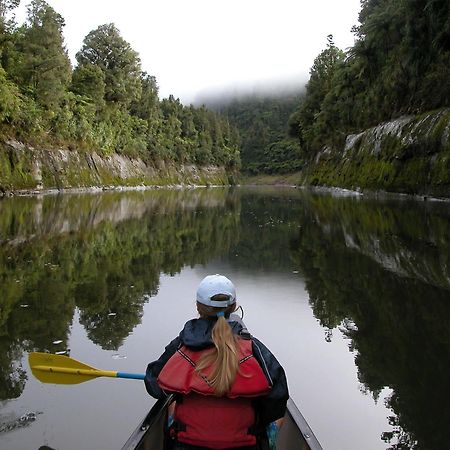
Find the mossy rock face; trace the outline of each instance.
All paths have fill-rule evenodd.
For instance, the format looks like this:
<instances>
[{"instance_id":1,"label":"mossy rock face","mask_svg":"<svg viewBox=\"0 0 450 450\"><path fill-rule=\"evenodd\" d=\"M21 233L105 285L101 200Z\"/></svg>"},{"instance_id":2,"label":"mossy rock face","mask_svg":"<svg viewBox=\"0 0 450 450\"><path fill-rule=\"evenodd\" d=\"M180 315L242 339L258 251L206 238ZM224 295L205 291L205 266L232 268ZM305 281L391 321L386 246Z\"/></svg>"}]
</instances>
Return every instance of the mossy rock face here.
<instances>
[{"instance_id":1,"label":"mossy rock face","mask_svg":"<svg viewBox=\"0 0 450 450\"><path fill-rule=\"evenodd\" d=\"M348 136L345 149L324 149L310 164L303 178L305 184L333 186L354 189L378 190L416 194L450 197L450 109L443 109L414 117L401 118L381 125L354 136Z\"/></svg>"},{"instance_id":2,"label":"mossy rock face","mask_svg":"<svg viewBox=\"0 0 450 450\"><path fill-rule=\"evenodd\" d=\"M28 189L36 187L36 180L33 175L34 171L34 163L33 156L20 146L13 148L7 145L0 144L0 191L6 191L14 189Z\"/></svg>"},{"instance_id":3,"label":"mossy rock face","mask_svg":"<svg viewBox=\"0 0 450 450\"><path fill-rule=\"evenodd\" d=\"M156 168L138 159L133 159L116 154L103 156L93 153L78 152L74 150L52 149L34 149L17 142L0 143L0 193L4 192L20 190L65 189L75 188L132 186L205 185L227 185L235 179L236 173L227 173L224 168L211 166L207 167L186 166L162 163Z\"/></svg>"},{"instance_id":4,"label":"mossy rock face","mask_svg":"<svg viewBox=\"0 0 450 450\"><path fill-rule=\"evenodd\" d=\"M431 182L432 185L438 188L442 187L443 188L450 186L450 151L439 154L434 160L431 161L431 168L430 172Z\"/></svg>"}]
</instances>

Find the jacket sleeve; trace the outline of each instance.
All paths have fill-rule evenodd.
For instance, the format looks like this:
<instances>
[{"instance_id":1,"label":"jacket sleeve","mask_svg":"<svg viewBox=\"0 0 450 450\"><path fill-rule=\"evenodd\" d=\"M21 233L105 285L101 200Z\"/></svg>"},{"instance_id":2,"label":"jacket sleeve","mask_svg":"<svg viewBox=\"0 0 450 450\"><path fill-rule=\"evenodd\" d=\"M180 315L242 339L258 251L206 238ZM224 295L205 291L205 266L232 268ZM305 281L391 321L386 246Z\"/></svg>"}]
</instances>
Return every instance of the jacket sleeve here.
<instances>
[{"instance_id":1,"label":"jacket sleeve","mask_svg":"<svg viewBox=\"0 0 450 450\"><path fill-rule=\"evenodd\" d=\"M278 419L284 417L289 394L286 376L283 368L267 347L254 337L252 337L253 353L267 377L272 388L267 395L256 400L255 404L258 415L258 421L260 425L265 426Z\"/></svg>"},{"instance_id":2,"label":"jacket sleeve","mask_svg":"<svg viewBox=\"0 0 450 450\"><path fill-rule=\"evenodd\" d=\"M159 374L166 363L179 347L180 343L180 338L178 337L173 340L166 346L163 354L155 361L148 364L144 381L147 392L153 397L158 399L166 397L168 394L163 391L158 385L157 380Z\"/></svg>"}]
</instances>

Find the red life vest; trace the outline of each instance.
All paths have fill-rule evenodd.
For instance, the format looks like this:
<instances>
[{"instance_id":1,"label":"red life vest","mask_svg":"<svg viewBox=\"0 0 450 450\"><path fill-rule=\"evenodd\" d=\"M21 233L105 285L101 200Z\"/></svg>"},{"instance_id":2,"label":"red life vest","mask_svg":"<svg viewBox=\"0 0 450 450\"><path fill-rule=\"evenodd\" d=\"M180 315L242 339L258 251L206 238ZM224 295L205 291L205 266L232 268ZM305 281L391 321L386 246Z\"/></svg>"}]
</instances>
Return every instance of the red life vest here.
<instances>
[{"instance_id":1,"label":"red life vest","mask_svg":"<svg viewBox=\"0 0 450 450\"><path fill-rule=\"evenodd\" d=\"M222 397L215 396L212 387L208 384L207 377L213 371L211 367L205 368L201 376L196 370L196 365L203 355L211 350L194 351L182 346L167 362L160 373L158 379L158 384L162 389L183 394L182 401L176 404L174 421L182 425L181 430L177 432L177 439L181 442L193 445L217 449L222 449L255 445L256 437L248 431L255 423L255 412L252 405L252 398L267 394L270 388L267 378L252 353L252 344L250 340L240 339L239 344L239 367L236 378L228 392Z\"/></svg>"}]
</instances>

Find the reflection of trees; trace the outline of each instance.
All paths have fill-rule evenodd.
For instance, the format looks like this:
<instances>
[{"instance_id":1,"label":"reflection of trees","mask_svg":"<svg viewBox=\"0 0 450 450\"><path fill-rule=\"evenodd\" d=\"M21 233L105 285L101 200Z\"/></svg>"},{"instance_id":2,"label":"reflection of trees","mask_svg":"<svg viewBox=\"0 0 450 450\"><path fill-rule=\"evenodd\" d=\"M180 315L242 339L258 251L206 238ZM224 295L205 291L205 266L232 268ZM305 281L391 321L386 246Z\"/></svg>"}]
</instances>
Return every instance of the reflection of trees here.
<instances>
[{"instance_id":1,"label":"reflection of trees","mask_svg":"<svg viewBox=\"0 0 450 450\"><path fill-rule=\"evenodd\" d=\"M445 447L447 442L445 434L446 424L450 423L450 414L445 399L448 394L448 363L450 356L450 331L448 327L450 289L443 288L443 278L434 275L445 273L446 268L440 266L445 248L449 225L445 228L439 216L414 214L410 209L403 212L385 206L372 210L366 205L347 200L332 201L323 197L308 205L302 220L303 224L297 239L291 242L291 256L302 268L314 313L324 326L334 328L346 318L357 324L345 332L351 339L351 348L355 349L360 382L376 396L386 385L394 390L387 403L395 414L390 420L395 430L382 435L386 441L393 440L392 448L401 449L413 448L430 450ZM384 233L386 237L376 248L382 248L385 255L413 251L420 261L411 261L408 268L406 259L396 258L396 267L385 267L377 256L368 253L375 236L381 239ZM418 267L433 267L435 270L413 277ZM431 240L444 244L444 249L422 244ZM426 276L435 286L422 282Z\"/></svg>"},{"instance_id":2,"label":"reflection of trees","mask_svg":"<svg viewBox=\"0 0 450 450\"><path fill-rule=\"evenodd\" d=\"M275 271L292 271L292 262L289 258L289 238L297 231L299 214L303 209L303 205L296 192L291 189L275 191L271 189L245 189L241 199L241 215L238 244L232 248L232 252L228 255L229 263L240 270L262 271L266 270Z\"/></svg>"},{"instance_id":3,"label":"reflection of trees","mask_svg":"<svg viewBox=\"0 0 450 450\"><path fill-rule=\"evenodd\" d=\"M17 398L20 396L25 386L26 376L25 372L18 362L21 358L22 350L17 344L12 342L6 337L1 337L0 342L0 401Z\"/></svg>"},{"instance_id":4,"label":"reflection of trees","mask_svg":"<svg viewBox=\"0 0 450 450\"><path fill-rule=\"evenodd\" d=\"M86 329L89 338L104 349L117 350L125 338L140 321L145 301L157 292L160 272L178 273L185 264L193 265L204 262L228 249L237 237L238 216L235 212L237 203L234 195L220 189L210 193L203 191L158 192L52 197L0 201L0 282L2 289L0 300L0 390L4 399L18 397L24 386L23 372L16 365L24 351L53 351L67 348L67 341L75 307L80 309L80 321ZM57 340L63 340L57 347L52 343Z\"/></svg>"}]
</instances>

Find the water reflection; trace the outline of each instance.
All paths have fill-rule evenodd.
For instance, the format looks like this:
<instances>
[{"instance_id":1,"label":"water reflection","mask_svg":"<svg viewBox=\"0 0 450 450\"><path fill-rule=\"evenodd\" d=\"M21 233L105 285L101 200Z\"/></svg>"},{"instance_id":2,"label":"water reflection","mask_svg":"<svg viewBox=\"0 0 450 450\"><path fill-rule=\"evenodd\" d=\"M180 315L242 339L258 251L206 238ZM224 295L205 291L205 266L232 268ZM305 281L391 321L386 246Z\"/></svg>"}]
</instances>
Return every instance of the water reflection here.
<instances>
[{"instance_id":1,"label":"water reflection","mask_svg":"<svg viewBox=\"0 0 450 450\"><path fill-rule=\"evenodd\" d=\"M0 200L0 400L17 399L25 388L26 374L20 362L25 351L66 351L75 310L90 340L102 349L117 351L127 337L141 321L144 304L158 292L161 273L174 275L184 267L207 263L209 268L225 263L244 275L255 273L296 273L304 280L314 314L325 329L325 338L332 341L334 333L344 332L354 353L361 387L376 398L384 387L394 390L387 403L393 414L382 437L391 448L435 449L445 447L444 429L450 419L447 404L450 343L448 320L450 309L450 207L446 204L432 204L401 201L380 201L312 194L296 190L256 189L214 190L113 193L98 195L72 195L6 199Z\"/></svg>"},{"instance_id":2,"label":"water reflection","mask_svg":"<svg viewBox=\"0 0 450 450\"><path fill-rule=\"evenodd\" d=\"M355 352L360 381L365 389L376 397L386 385L394 391L386 404L395 414L388 419L395 430L384 433L382 437L394 449L429 449L444 448L447 440L444 430L450 420L449 407L443 399L448 395L448 379L450 355L450 334L448 323L450 308L450 251L448 237L450 233L449 211L447 205L428 205L400 202L388 204L352 199L337 199L327 196L305 198L301 232L296 239L291 241L291 254L302 268L314 313L324 326L332 329L340 325L350 340L350 348Z\"/></svg>"},{"instance_id":3,"label":"water reflection","mask_svg":"<svg viewBox=\"0 0 450 450\"><path fill-rule=\"evenodd\" d=\"M75 195L54 197L6 199L0 203L0 276L2 288L0 318L1 339L0 400L17 398L24 388L25 376L19 362L24 351L56 351L66 348L75 307L80 310L80 321L92 342L108 350L117 350L135 326L140 323L143 305L158 289L160 273L176 274L183 266L200 263L227 249L236 239L239 214L235 211L239 203L229 200L234 194L219 190L209 193L204 190L192 192L162 191L147 195L140 193L96 195Z\"/></svg>"}]
</instances>

